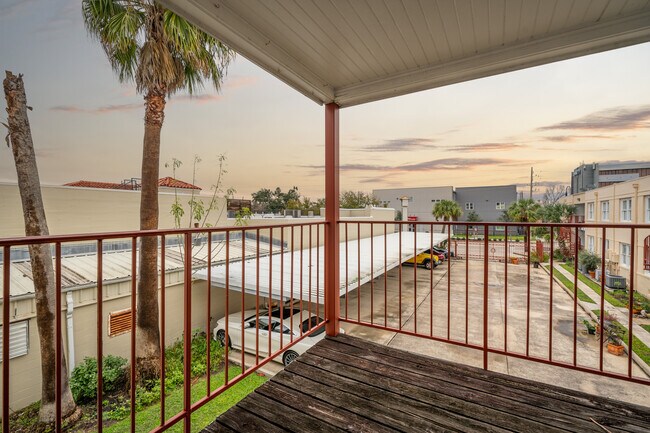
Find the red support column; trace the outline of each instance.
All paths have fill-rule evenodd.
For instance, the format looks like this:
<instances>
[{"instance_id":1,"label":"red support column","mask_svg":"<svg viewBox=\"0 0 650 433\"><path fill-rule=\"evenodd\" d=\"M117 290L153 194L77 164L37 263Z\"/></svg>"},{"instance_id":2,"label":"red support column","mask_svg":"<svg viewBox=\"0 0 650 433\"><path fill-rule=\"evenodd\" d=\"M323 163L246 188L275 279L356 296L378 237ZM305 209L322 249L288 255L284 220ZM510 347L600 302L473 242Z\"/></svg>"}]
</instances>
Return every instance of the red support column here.
<instances>
[{"instance_id":1,"label":"red support column","mask_svg":"<svg viewBox=\"0 0 650 433\"><path fill-rule=\"evenodd\" d=\"M339 329L339 315L340 311L339 296L340 275L339 262L339 230L338 226L339 212L339 106L334 103L330 103L325 106L325 217L326 224L325 237L325 267L324 272L326 333L330 336L337 336Z\"/></svg>"}]
</instances>

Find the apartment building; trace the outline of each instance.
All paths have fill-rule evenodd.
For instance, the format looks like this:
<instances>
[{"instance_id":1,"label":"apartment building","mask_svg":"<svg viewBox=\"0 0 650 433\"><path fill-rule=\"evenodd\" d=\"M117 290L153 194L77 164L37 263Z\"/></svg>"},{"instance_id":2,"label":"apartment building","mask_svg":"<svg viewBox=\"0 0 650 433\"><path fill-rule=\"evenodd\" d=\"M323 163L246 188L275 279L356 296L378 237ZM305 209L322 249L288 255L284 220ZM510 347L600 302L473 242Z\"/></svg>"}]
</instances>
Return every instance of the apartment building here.
<instances>
[{"instance_id":1,"label":"apartment building","mask_svg":"<svg viewBox=\"0 0 650 433\"><path fill-rule=\"evenodd\" d=\"M593 189L567 197L565 203L576 205L578 215L583 215L586 224L616 224L629 225L650 223L650 175ZM629 282L631 269L634 268L635 289L645 294L650 294L650 229L635 229L633 238L631 228L610 228L594 227L581 230L580 237L584 248L605 257L605 271L611 274L624 276Z\"/></svg>"},{"instance_id":2,"label":"apartment building","mask_svg":"<svg viewBox=\"0 0 650 433\"><path fill-rule=\"evenodd\" d=\"M469 216L473 211L481 221L490 222L496 222L511 203L517 201L516 185L503 185L497 186L460 187L456 188L451 186L381 189L373 190L373 194L380 200L381 205L402 210L401 197L408 197L408 216L411 221L424 222L432 222L436 221L432 214L433 206L442 200L452 200L458 203L462 211L459 221L467 221ZM493 234L502 234L505 228L497 226L491 228ZM420 225L417 230L422 231L430 230L426 225ZM433 230L441 231L443 226L436 226Z\"/></svg>"}]
</instances>

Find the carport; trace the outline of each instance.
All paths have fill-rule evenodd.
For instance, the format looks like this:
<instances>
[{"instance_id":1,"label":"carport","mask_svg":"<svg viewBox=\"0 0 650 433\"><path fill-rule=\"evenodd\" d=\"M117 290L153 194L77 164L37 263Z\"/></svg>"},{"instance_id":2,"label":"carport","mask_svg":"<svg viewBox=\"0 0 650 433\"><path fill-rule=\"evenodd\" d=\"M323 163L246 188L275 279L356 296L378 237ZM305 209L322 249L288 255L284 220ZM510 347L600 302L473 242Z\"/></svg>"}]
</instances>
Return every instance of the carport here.
<instances>
[{"instance_id":1,"label":"carport","mask_svg":"<svg viewBox=\"0 0 650 433\"><path fill-rule=\"evenodd\" d=\"M213 285L248 294L284 301L301 300L324 305L324 280L325 260L324 245L300 250L279 252L227 263L212 266L210 279ZM405 261L447 239L448 235L442 233L398 232L352 240L340 243L341 259L339 265L339 295L342 296L356 289L367 282L398 266ZM206 267L193 274L196 279L208 280L208 272Z\"/></svg>"}]
</instances>

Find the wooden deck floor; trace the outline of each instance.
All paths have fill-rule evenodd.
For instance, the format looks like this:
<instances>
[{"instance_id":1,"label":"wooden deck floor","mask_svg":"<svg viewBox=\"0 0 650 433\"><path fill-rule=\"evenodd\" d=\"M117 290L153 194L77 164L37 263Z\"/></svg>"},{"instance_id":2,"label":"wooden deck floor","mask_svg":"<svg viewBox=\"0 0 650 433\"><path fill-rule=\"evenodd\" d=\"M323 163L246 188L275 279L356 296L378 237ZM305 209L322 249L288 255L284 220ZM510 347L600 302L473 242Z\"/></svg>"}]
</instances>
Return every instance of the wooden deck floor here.
<instances>
[{"instance_id":1,"label":"wooden deck floor","mask_svg":"<svg viewBox=\"0 0 650 433\"><path fill-rule=\"evenodd\" d=\"M650 409L514 377L417 355L347 336L324 339L287 368L219 417L204 432L365 432L503 432L507 431L528 432L650 432Z\"/></svg>"}]
</instances>

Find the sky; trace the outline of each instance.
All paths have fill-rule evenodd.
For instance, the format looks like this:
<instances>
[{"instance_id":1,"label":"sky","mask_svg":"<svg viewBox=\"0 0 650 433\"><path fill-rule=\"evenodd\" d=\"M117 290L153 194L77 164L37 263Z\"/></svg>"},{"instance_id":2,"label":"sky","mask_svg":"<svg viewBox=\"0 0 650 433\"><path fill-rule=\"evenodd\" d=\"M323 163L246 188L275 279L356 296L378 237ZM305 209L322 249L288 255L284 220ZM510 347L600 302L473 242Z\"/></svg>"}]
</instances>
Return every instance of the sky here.
<instances>
[{"instance_id":1,"label":"sky","mask_svg":"<svg viewBox=\"0 0 650 433\"><path fill-rule=\"evenodd\" d=\"M382 188L441 186L473 186L519 184L523 191L534 166L537 195L550 185L569 183L571 170L583 162L626 161L650 161L650 43L629 47L348 108L340 111L340 137L341 189L365 191ZM79 180L115 182L140 175L144 105L133 84L120 84L99 44L88 36L83 24L79 0L0 0L0 69L24 74L31 124L41 182L52 186ZM262 188L299 188L301 195L313 198L324 197L324 108L308 99L239 55L229 68L220 94L208 87L191 98L183 93L172 96L167 105L161 141L161 177L173 174L164 164L175 158L184 162L176 177L191 182L194 155L201 157L195 183L207 190L216 182L219 154L226 155L225 186L236 189L235 197L250 198L250 194ZM0 145L0 181L15 182L16 176L10 149ZM0 119L4 122L6 104L2 97Z\"/></svg>"}]
</instances>

